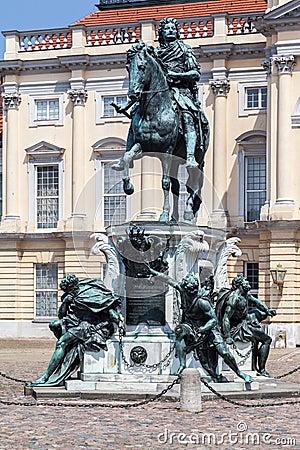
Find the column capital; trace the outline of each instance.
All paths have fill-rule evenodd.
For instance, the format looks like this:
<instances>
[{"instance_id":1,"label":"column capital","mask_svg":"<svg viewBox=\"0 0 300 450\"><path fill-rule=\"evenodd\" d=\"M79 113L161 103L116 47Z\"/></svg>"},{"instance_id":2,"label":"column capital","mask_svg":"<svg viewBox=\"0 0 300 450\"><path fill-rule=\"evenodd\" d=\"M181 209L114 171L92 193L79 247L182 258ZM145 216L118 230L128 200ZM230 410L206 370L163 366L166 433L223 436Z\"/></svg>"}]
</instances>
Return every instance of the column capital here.
<instances>
[{"instance_id":1,"label":"column capital","mask_svg":"<svg viewBox=\"0 0 300 450\"><path fill-rule=\"evenodd\" d=\"M69 97L74 104L75 105L83 105L86 103L88 95L86 89L71 89L67 92L69 96Z\"/></svg>"},{"instance_id":2,"label":"column capital","mask_svg":"<svg viewBox=\"0 0 300 450\"><path fill-rule=\"evenodd\" d=\"M292 55L274 55L276 56L272 56L272 60L275 64L278 70L279 75L280 74L287 73L291 74L296 64L295 57Z\"/></svg>"},{"instance_id":3,"label":"column capital","mask_svg":"<svg viewBox=\"0 0 300 450\"><path fill-rule=\"evenodd\" d=\"M228 79L226 78L222 79L210 80L209 84L215 96L218 97L220 96L227 97L227 95L230 89L230 83Z\"/></svg>"},{"instance_id":4,"label":"column capital","mask_svg":"<svg viewBox=\"0 0 300 450\"><path fill-rule=\"evenodd\" d=\"M19 106L21 102L21 95L18 93L5 93L7 94L2 94L4 109L8 110L9 109L18 109Z\"/></svg>"}]
</instances>

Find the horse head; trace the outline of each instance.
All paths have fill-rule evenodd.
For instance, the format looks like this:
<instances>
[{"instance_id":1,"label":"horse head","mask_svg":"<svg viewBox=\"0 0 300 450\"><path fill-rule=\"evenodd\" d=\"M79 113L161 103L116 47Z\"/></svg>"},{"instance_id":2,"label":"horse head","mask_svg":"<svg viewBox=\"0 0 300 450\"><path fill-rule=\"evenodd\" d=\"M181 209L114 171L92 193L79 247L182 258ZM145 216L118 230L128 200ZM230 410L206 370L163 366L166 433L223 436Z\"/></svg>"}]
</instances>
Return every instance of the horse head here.
<instances>
[{"instance_id":1,"label":"horse head","mask_svg":"<svg viewBox=\"0 0 300 450\"><path fill-rule=\"evenodd\" d=\"M149 62L152 58L150 57L152 52L152 48L147 46L143 41L139 41L139 42L135 44L128 50L127 55L127 63L126 67L128 71L129 75L129 84L128 97L132 100L139 101L144 91L149 87L151 80L151 69L149 66Z\"/></svg>"}]
</instances>

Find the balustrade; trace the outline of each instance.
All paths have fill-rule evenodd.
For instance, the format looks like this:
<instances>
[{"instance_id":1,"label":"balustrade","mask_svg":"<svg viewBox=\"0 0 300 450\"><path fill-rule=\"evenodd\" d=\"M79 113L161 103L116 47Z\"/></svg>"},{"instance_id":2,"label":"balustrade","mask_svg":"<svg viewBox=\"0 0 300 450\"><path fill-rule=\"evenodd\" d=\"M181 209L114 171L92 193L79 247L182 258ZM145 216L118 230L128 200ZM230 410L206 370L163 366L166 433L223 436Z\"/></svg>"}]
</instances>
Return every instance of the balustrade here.
<instances>
[{"instance_id":1,"label":"balustrade","mask_svg":"<svg viewBox=\"0 0 300 450\"><path fill-rule=\"evenodd\" d=\"M205 18L202 18L186 20L179 20L180 30L180 38L183 39L202 38L209 37L213 37L213 19L209 17Z\"/></svg>"},{"instance_id":2,"label":"balustrade","mask_svg":"<svg viewBox=\"0 0 300 450\"><path fill-rule=\"evenodd\" d=\"M139 25L135 24L128 24L124 25L118 25L102 26L98 28L89 28L86 34L87 46L94 46L107 45L120 44L133 43L138 41L141 37L141 29Z\"/></svg>"},{"instance_id":3,"label":"balustrade","mask_svg":"<svg viewBox=\"0 0 300 450\"><path fill-rule=\"evenodd\" d=\"M255 27L254 22L258 17L256 16L250 16L240 15L238 16L230 16L228 19L228 35L235 35L242 34L257 33L257 31Z\"/></svg>"},{"instance_id":4,"label":"balustrade","mask_svg":"<svg viewBox=\"0 0 300 450\"><path fill-rule=\"evenodd\" d=\"M71 48L72 46L72 31L69 29L62 30L51 30L51 32L47 31L42 32L38 31L33 34L32 32L20 33L20 51L25 51L27 52L36 51L53 50Z\"/></svg>"}]
</instances>

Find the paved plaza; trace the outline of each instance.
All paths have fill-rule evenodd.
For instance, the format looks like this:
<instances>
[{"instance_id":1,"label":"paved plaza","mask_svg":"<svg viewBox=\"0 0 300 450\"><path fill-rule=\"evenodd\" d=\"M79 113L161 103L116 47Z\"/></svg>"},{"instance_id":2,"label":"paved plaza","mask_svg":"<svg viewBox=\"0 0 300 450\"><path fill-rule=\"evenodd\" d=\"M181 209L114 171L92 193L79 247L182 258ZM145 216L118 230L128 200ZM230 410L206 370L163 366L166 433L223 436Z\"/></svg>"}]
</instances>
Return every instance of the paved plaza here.
<instances>
[{"instance_id":1,"label":"paved plaza","mask_svg":"<svg viewBox=\"0 0 300 450\"><path fill-rule=\"evenodd\" d=\"M13 450L34 449L43 450L58 449L71 450L82 449L174 449L236 449L240 450L300 448L299 414L300 404L275 406L260 408L237 407L221 400L203 401L203 412L198 414L179 411L179 403L162 401L134 408L75 408L59 406L1 406L0 450ZM43 372L49 360L55 344L55 340L0 340L0 371L17 378L32 380ZM272 349L267 369L276 376L300 365L300 348L295 349ZM0 377L0 399L5 400L25 402L34 402L30 397L23 397L23 385ZM243 401L249 404L300 401L299 397L295 398L256 400ZM300 371L280 380L280 383L300 383Z\"/></svg>"}]
</instances>

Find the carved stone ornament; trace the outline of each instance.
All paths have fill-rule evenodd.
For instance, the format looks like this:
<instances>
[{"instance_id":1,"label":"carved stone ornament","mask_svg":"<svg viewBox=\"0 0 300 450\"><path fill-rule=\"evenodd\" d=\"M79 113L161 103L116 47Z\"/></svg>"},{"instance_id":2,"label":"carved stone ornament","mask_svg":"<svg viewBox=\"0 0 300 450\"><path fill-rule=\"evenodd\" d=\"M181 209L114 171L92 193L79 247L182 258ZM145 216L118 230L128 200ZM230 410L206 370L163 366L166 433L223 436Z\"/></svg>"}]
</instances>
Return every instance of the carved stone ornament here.
<instances>
[{"instance_id":1,"label":"carved stone ornament","mask_svg":"<svg viewBox=\"0 0 300 450\"><path fill-rule=\"evenodd\" d=\"M88 95L86 89L69 89L68 92L69 97L74 104L75 105L83 105L86 103Z\"/></svg>"},{"instance_id":2,"label":"carved stone ornament","mask_svg":"<svg viewBox=\"0 0 300 450\"><path fill-rule=\"evenodd\" d=\"M135 365L139 365L145 363L145 360L146 362L148 356L147 352L145 348L141 346L136 346L131 349L130 356L131 359Z\"/></svg>"},{"instance_id":3,"label":"carved stone ornament","mask_svg":"<svg viewBox=\"0 0 300 450\"><path fill-rule=\"evenodd\" d=\"M21 102L21 95L18 93L13 93L9 94L2 94L3 100L4 109L17 109L19 106Z\"/></svg>"},{"instance_id":4,"label":"carved stone ornament","mask_svg":"<svg viewBox=\"0 0 300 450\"><path fill-rule=\"evenodd\" d=\"M237 257L241 257L242 253L240 249L237 245L241 240L237 237L233 237L226 240L219 249L217 255L215 269L214 277L215 281L215 289L217 292L222 288L230 288L227 270L227 261L230 256Z\"/></svg>"},{"instance_id":5,"label":"carved stone ornament","mask_svg":"<svg viewBox=\"0 0 300 450\"><path fill-rule=\"evenodd\" d=\"M204 234L202 230L197 230L192 232L186 233L178 245L175 255L176 280L180 280L188 273L192 271L196 263L199 259L203 259L206 254L209 250L209 246L207 242L204 238Z\"/></svg>"},{"instance_id":6,"label":"carved stone ornament","mask_svg":"<svg viewBox=\"0 0 300 450\"><path fill-rule=\"evenodd\" d=\"M270 76L272 72L272 61L269 57L269 59L263 60L261 63L261 65L266 72L267 76Z\"/></svg>"},{"instance_id":7,"label":"carved stone ornament","mask_svg":"<svg viewBox=\"0 0 300 450\"><path fill-rule=\"evenodd\" d=\"M91 254L96 255L103 253L106 259L107 267L106 273L103 281L105 285L108 289L113 290L113 286L116 290L116 283L113 282L118 279L120 271L118 256L116 250L114 246L110 241L107 236L101 233L95 233L90 237L95 239L96 243L94 245L91 250Z\"/></svg>"},{"instance_id":8,"label":"carved stone ornament","mask_svg":"<svg viewBox=\"0 0 300 450\"><path fill-rule=\"evenodd\" d=\"M284 73L292 73L293 69L296 64L295 57L292 55L284 55L280 56L278 55L272 57L272 61L275 63L279 73L281 74Z\"/></svg>"},{"instance_id":9,"label":"carved stone ornament","mask_svg":"<svg viewBox=\"0 0 300 450\"><path fill-rule=\"evenodd\" d=\"M218 79L214 80L210 80L209 84L215 96L224 96L226 97L230 89L230 83L228 79Z\"/></svg>"}]
</instances>

